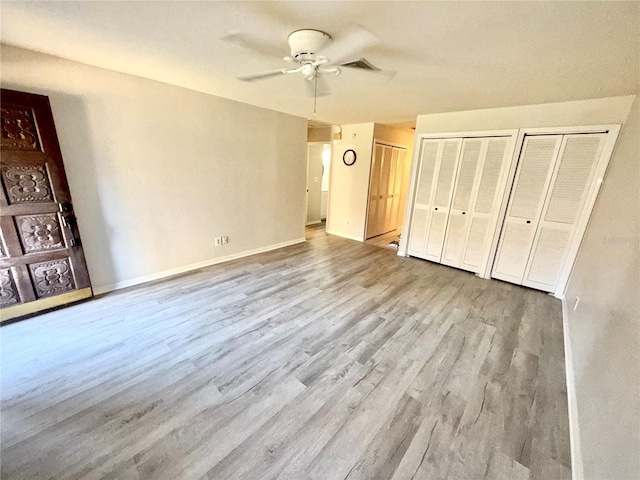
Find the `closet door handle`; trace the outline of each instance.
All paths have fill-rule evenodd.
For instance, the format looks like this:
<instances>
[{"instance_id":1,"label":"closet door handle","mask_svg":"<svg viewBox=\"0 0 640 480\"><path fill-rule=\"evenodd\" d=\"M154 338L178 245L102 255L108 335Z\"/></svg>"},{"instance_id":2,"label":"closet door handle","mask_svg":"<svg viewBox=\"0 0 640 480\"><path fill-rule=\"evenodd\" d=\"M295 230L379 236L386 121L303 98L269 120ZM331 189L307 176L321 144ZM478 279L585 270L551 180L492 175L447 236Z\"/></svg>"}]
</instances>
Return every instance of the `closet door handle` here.
<instances>
[{"instance_id":1,"label":"closet door handle","mask_svg":"<svg viewBox=\"0 0 640 480\"><path fill-rule=\"evenodd\" d=\"M439 207L435 207L434 211L435 209L437 212L438 208Z\"/></svg>"},{"instance_id":2,"label":"closet door handle","mask_svg":"<svg viewBox=\"0 0 640 480\"><path fill-rule=\"evenodd\" d=\"M465 215L466 212L462 212L462 215Z\"/></svg>"},{"instance_id":3,"label":"closet door handle","mask_svg":"<svg viewBox=\"0 0 640 480\"><path fill-rule=\"evenodd\" d=\"M526 223L529 224L531 223L531 220L527 220Z\"/></svg>"}]
</instances>

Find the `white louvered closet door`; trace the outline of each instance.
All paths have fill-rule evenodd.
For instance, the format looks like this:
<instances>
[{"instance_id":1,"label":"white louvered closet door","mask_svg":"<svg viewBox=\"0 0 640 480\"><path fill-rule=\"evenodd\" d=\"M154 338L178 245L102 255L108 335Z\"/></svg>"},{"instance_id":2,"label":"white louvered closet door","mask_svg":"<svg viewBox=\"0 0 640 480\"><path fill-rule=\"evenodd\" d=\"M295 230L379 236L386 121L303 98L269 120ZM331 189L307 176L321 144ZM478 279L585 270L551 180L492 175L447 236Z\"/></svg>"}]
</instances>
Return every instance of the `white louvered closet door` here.
<instances>
[{"instance_id":1,"label":"white louvered closet door","mask_svg":"<svg viewBox=\"0 0 640 480\"><path fill-rule=\"evenodd\" d=\"M481 138L468 138L463 140L462 151L456 177L454 194L450 210L441 263L458 268L462 258L467 236L469 214L472 198L478 189L478 171L487 146L486 141Z\"/></svg>"},{"instance_id":2,"label":"white louvered closet door","mask_svg":"<svg viewBox=\"0 0 640 480\"><path fill-rule=\"evenodd\" d=\"M398 148L394 148L394 151L397 151L397 162L393 187L393 197L391 209L390 225L390 231L398 229L401 194L402 193L404 166L404 162L406 154L406 149Z\"/></svg>"},{"instance_id":3,"label":"white louvered closet door","mask_svg":"<svg viewBox=\"0 0 640 480\"><path fill-rule=\"evenodd\" d=\"M380 193L379 189L380 181L381 166L383 155L384 146L375 143L374 149L374 153L372 161L369 194L369 202L367 220L366 239L376 235L378 213L380 202Z\"/></svg>"},{"instance_id":4,"label":"white louvered closet door","mask_svg":"<svg viewBox=\"0 0 640 480\"><path fill-rule=\"evenodd\" d=\"M395 226L392 226L393 206L393 200L398 162L398 149L390 146L391 155L388 181L385 186L386 192L385 207L385 214L383 223L384 227L382 233L386 233L395 229Z\"/></svg>"},{"instance_id":5,"label":"white louvered closet door","mask_svg":"<svg viewBox=\"0 0 640 480\"><path fill-rule=\"evenodd\" d=\"M423 139L421 143L419 161L417 168L417 180L415 190L415 199L411 218L410 233L408 241L408 253L413 256L424 258L426 245L427 233L431 209L431 205L435 181L434 175L443 149L443 141L434 139Z\"/></svg>"},{"instance_id":6,"label":"white louvered closet door","mask_svg":"<svg viewBox=\"0 0 640 480\"><path fill-rule=\"evenodd\" d=\"M426 245L424 258L436 262L440 262L443 248L455 178L458 159L462 143L462 139L448 139L443 141L442 153L437 166L434 186L433 199L431 203L431 215L428 223Z\"/></svg>"},{"instance_id":7,"label":"white louvered closet door","mask_svg":"<svg viewBox=\"0 0 640 480\"><path fill-rule=\"evenodd\" d=\"M550 292L555 290L560 273L565 262L567 252L585 203L586 197L593 182L596 168L607 134L586 134L564 135L559 156L554 169L551 182L533 243L522 284L534 288Z\"/></svg>"},{"instance_id":8,"label":"white louvered closet door","mask_svg":"<svg viewBox=\"0 0 640 480\"><path fill-rule=\"evenodd\" d=\"M490 245L496 225L497 216L491 216L499 206L499 201L504 183L510 160L510 156L508 151L509 137L488 137L475 139L466 139L463 147L445 242L442 263L478 274L488 260Z\"/></svg>"},{"instance_id":9,"label":"white louvered closet door","mask_svg":"<svg viewBox=\"0 0 640 480\"><path fill-rule=\"evenodd\" d=\"M497 226L497 211L500 206L500 200L504 191L507 173L510 165L511 157L510 152L507 148L509 144L509 137L497 137L486 139L487 145L482 165L482 170L478 181L479 185L474 197L470 215L467 238L461 263L460 268L477 273L488 263L492 239Z\"/></svg>"},{"instance_id":10,"label":"white louvered closet door","mask_svg":"<svg viewBox=\"0 0 640 480\"><path fill-rule=\"evenodd\" d=\"M562 135L543 135L525 137L503 226L492 273L492 277L518 284L522 282L541 213L555 163L562 141Z\"/></svg>"}]
</instances>

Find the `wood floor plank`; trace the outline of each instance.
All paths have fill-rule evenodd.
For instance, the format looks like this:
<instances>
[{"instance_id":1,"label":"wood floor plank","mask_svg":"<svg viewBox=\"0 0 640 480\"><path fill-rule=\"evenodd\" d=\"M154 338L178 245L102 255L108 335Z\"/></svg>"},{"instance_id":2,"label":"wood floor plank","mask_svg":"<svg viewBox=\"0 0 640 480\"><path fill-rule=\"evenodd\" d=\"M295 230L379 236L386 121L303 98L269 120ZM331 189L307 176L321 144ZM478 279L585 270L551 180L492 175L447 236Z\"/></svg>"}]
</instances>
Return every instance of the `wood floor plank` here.
<instances>
[{"instance_id":1,"label":"wood floor plank","mask_svg":"<svg viewBox=\"0 0 640 480\"><path fill-rule=\"evenodd\" d=\"M484 280L466 272L420 260L398 257L394 251L325 234L322 225L307 228L307 242L104 295L90 301L0 328L1 478L9 480L65 479L184 480L507 479L569 479L571 474L560 302L543 293L497 281Z\"/></svg>"}]
</instances>

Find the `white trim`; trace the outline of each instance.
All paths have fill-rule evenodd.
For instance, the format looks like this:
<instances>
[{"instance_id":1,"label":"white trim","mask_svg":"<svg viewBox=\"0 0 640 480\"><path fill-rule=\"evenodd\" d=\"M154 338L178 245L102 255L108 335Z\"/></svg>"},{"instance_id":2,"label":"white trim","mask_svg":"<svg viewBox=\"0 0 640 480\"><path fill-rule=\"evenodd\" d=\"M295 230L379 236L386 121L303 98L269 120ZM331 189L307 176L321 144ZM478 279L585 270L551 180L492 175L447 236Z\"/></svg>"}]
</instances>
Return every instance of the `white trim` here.
<instances>
[{"instance_id":1,"label":"white trim","mask_svg":"<svg viewBox=\"0 0 640 480\"><path fill-rule=\"evenodd\" d=\"M303 237L284 242L254 249L208 260L179 267L114 283L93 288L94 294L97 295L128 287L176 275L198 269L254 255L305 242L307 240Z\"/></svg>"},{"instance_id":2,"label":"white trim","mask_svg":"<svg viewBox=\"0 0 640 480\"><path fill-rule=\"evenodd\" d=\"M502 136L506 137L515 135L519 129L515 129L488 130L474 131L451 132L435 133L426 133L416 134L416 138L420 137L420 139L437 139L460 138L494 137L498 137Z\"/></svg>"},{"instance_id":3,"label":"white trim","mask_svg":"<svg viewBox=\"0 0 640 480\"><path fill-rule=\"evenodd\" d=\"M329 230L326 230L326 233L344 238L361 242L364 242L364 238L353 235L350 235L342 233Z\"/></svg>"},{"instance_id":4,"label":"white trim","mask_svg":"<svg viewBox=\"0 0 640 480\"><path fill-rule=\"evenodd\" d=\"M572 480L584 480L583 462L580 444L579 426L575 387L575 375L573 369L573 358L570 341L569 328L569 307L565 298L562 303L563 330L565 357L565 366L569 423L571 462Z\"/></svg>"}]
</instances>

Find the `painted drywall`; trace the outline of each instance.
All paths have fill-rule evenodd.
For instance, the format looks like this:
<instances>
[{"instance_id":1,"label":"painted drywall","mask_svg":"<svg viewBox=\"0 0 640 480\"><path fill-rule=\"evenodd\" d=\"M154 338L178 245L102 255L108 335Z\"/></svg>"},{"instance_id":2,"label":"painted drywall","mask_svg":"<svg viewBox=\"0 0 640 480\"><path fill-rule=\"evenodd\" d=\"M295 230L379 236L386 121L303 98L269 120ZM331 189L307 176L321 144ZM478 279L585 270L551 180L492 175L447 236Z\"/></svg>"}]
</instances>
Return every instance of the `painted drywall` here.
<instances>
[{"instance_id":1,"label":"painted drywall","mask_svg":"<svg viewBox=\"0 0 640 480\"><path fill-rule=\"evenodd\" d=\"M567 369L570 378L576 382L568 385L569 392L575 394L577 417L572 419L572 455L574 478L598 479L603 478L627 479L636 478L640 470L638 462L640 417L639 392L640 313L638 309L639 242L638 237L639 148L638 101L634 95L557 103L424 115L417 116L416 134L542 127L614 124L625 124L613 155L586 232L566 294L569 327L565 333L571 355ZM571 311L576 295L581 297L578 311Z\"/></svg>"},{"instance_id":2,"label":"painted drywall","mask_svg":"<svg viewBox=\"0 0 640 480\"><path fill-rule=\"evenodd\" d=\"M306 225L317 223L321 222L321 206L322 166L322 157L325 144L321 143L310 143L308 146L307 186L307 208Z\"/></svg>"},{"instance_id":3,"label":"painted drywall","mask_svg":"<svg viewBox=\"0 0 640 480\"><path fill-rule=\"evenodd\" d=\"M416 134L425 133L490 130L562 126L575 126L605 124L620 124L626 121L634 96L626 96L565 102L454 112L423 115L418 116L416 122Z\"/></svg>"},{"instance_id":4,"label":"painted drywall","mask_svg":"<svg viewBox=\"0 0 640 480\"><path fill-rule=\"evenodd\" d=\"M328 233L362 241L364 237L372 146L374 127L373 123L342 125L342 139L334 142L332 148L331 175L330 181L326 229ZM356 162L351 166L346 166L343 162L343 153L349 149L353 149L357 156Z\"/></svg>"},{"instance_id":5,"label":"painted drywall","mask_svg":"<svg viewBox=\"0 0 640 480\"><path fill-rule=\"evenodd\" d=\"M333 234L357 240L364 241L365 233L373 143L374 139L404 146L411 150L413 139L411 134L383 125L371 123L364 124L342 125L341 130L342 140L333 141L330 185L327 218L327 232ZM353 166L345 166L342 160L344 152L349 149L356 150L357 160Z\"/></svg>"},{"instance_id":6,"label":"painted drywall","mask_svg":"<svg viewBox=\"0 0 640 480\"><path fill-rule=\"evenodd\" d=\"M398 220L398 229L402 228L406 203L410 180L411 167L413 156L413 147L415 134L396 129L383 124L375 124L374 131L374 138L383 142L389 142L394 145L403 146L407 149L403 170L402 188L400 202L400 208Z\"/></svg>"},{"instance_id":7,"label":"painted drywall","mask_svg":"<svg viewBox=\"0 0 640 480\"><path fill-rule=\"evenodd\" d=\"M640 183L640 96L637 96L627 120L621 131L572 272L565 297L567 304L565 324L572 355L575 399L579 429L579 442L585 479L631 479L640 476ZM580 300L576 310L572 309L579 296Z\"/></svg>"},{"instance_id":8,"label":"painted drywall","mask_svg":"<svg viewBox=\"0 0 640 480\"><path fill-rule=\"evenodd\" d=\"M332 139L332 126L320 127L309 126L307 130L307 142L330 142Z\"/></svg>"},{"instance_id":9,"label":"painted drywall","mask_svg":"<svg viewBox=\"0 0 640 480\"><path fill-rule=\"evenodd\" d=\"M2 87L49 95L93 285L96 291L103 291L184 268L303 239L304 232L307 141L306 119L300 118L141 78L109 71L25 50L2 45ZM228 235L229 245L214 247L214 236Z\"/></svg>"}]
</instances>

